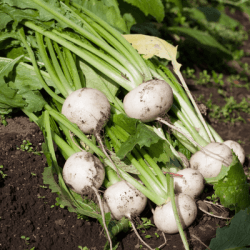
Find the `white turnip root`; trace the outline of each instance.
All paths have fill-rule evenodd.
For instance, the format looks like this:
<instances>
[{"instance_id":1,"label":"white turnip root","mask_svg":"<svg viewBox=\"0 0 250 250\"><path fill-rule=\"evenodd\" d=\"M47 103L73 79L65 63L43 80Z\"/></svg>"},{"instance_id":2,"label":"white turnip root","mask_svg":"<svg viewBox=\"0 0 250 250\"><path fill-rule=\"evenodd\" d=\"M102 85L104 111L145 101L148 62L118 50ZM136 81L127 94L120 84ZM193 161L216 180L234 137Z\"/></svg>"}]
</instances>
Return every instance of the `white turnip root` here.
<instances>
[{"instance_id":1,"label":"white turnip root","mask_svg":"<svg viewBox=\"0 0 250 250\"><path fill-rule=\"evenodd\" d=\"M110 212L113 219L119 220L125 217L129 219L135 233L142 243L146 245L148 248L154 250L146 243L145 243L138 233L131 218L141 215L139 214L145 209L147 202L147 197L142 194L142 193L129 183L123 180L118 182L107 188L104 194L104 206L105 212Z\"/></svg>"},{"instance_id":2,"label":"white turnip root","mask_svg":"<svg viewBox=\"0 0 250 250\"><path fill-rule=\"evenodd\" d=\"M178 232L178 228L172 207L172 204L173 203L169 202L161 206L157 206L154 212L153 218L155 224L158 229L165 233L172 234L173 234ZM175 196L175 200L177 209L182 227L184 229L192 224L195 219L197 215L197 207L195 202L193 198L186 194L179 194Z\"/></svg>"},{"instance_id":3,"label":"white turnip root","mask_svg":"<svg viewBox=\"0 0 250 250\"><path fill-rule=\"evenodd\" d=\"M110 105L108 100L106 96L100 91L96 89L90 88L82 88L71 93L66 99L64 103L61 111L71 122L76 123L81 130L82 131L87 134L93 134L96 132L98 133L106 124L110 116Z\"/></svg>"},{"instance_id":4,"label":"white turnip root","mask_svg":"<svg viewBox=\"0 0 250 250\"><path fill-rule=\"evenodd\" d=\"M205 184L204 178L201 173L197 170L191 169L192 168L187 168L177 172L177 174L183 175L181 176L183 177L174 176L174 188L176 193L183 193L188 195L193 198L197 198L202 192L204 188Z\"/></svg>"},{"instance_id":5,"label":"white turnip root","mask_svg":"<svg viewBox=\"0 0 250 250\"><path fill-rule=\"evenodd\" d=\"M74 191L79 194L83 195L87 195L91 191L92 187L99 189L103 182L105 177L105 171L103 166L100 160L95 156L85 151L81 151L83 152L78 152L70 156L65 163L63 170L63 177L66 184Z\"/></svg>"},{"instance_id":6,"label":"white turnip root","mask_svg":"<svg viewBox=\"0 0 250 250\"><path fill-rule=\"evenodd\" d=\"M139 191L137 189L127 182L123 180L123 181L118 182L107 188L107 189L104 193L104 198L105 202L111 213L114 219L119 220L124 216L130 219L133 217L137 216L143 211L145 207L147 202L147 198Z\"/></svg>"},{"instance_id":7,"label":"white turnip root","mask_svg":"<svg viewBox=\"0 0 250 250\"><path fill-rule=\"evenodd\" d=\"M214 142L210 143L199 151L198 151L191 156L190 161L190 168L197 170L202 174L204 178L216 177L220 172L221 170L222 165L223 165L227 167L231 164L233 157L231 150L229 147L222 143L217 142Z\"/></svg>"},{"instance_id":8,"label":"white turnip root","mask_svg":"<svg viewBox=\"0 0 250 250\"><path fill-rule=\"evenodd\" d=\"M244 164L245 160L245 152L241 145L237 142L232 140L229 140L222 142L229 147L229 148L233 150L233 151L237 156L242 165Z\"/></svg>"},{"instance_id":9,"label":"white turnip root","mask_svg":"<svg viewBox=\"0 0 250 250\"><path fill-rule=\"evenodd\" d=\"M156 118L162 114L166 113L171 107L173 103L173 92L169 84L162 80L151 80L141 84L126 95L123 101L124 107L125 112L129 117L138 119L144 122L148 122L152 121Z\"/></svg>"},{"instance_id":10,"label":"white turnip root","mask_svg":"<svg viewBox=\"0 0 250 250\"><path fill-rule=\"evenodd\" d=\"M98 190L101 186L104 180L105 176L105 171L103 166L100 160L95 156L90 153L85 151L81 151L74 154L69 157L66 161L63 170L63 178L67 186L77 193L82 195L86 195L91 194L94 192L97 196L103 220L104 227L107 233L108 239L110 243L110 249L112 249L112 241L109 234L105 221L105 217L103 209L103 206Z\"/></svg>"}]
</instances>

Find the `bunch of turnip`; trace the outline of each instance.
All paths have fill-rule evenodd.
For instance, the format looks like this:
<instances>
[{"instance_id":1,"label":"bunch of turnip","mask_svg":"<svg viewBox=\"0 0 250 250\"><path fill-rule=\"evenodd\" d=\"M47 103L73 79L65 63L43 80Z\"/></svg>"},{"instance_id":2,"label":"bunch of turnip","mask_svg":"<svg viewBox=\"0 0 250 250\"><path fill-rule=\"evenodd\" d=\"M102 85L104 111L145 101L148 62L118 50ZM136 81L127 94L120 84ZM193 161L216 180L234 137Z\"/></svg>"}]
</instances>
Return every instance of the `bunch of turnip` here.
<instances>
[{"instance_id":1,"label":"bunch of turnip","mask_svg":"<svg viewBox=\"0 0 250 250\"><path fill-rule=\"evenodd\" d=\"M133 47L115 30L97 16L73 1L67 1L67 4L60 3L54 8L49 8L49 3L39 0L35 1L39 7L38 12L44 9L55 17L57 24L50 30L39 26L39 22L25 21L20 24L34 33L40 56L59 94L57 95L41 80L41 84L54 101L63 104L61 112L68 120L67 122L53 110L48 109L51 115L58 118L59 124L70 142L67 130L75 131L79 139L86 139L85 134L91 134L95 136L104 154L100 153L99 148L93 146L95 155L82 150L68 158L63 169L63 176L66 184L74 191L82 195L94 192L98 198L105 228L112 248L112 243L105 223L104 214L98 191L104 180L105 172L101 161L108 159L109 166L115 170L119 181L106 189L104 196L104 205L111 213L114 219L119 220L124 216L131 220L134 216L138 216L145 207L148 198L156 204L156 208L154 212L154 222L159 229L167 233L182 233L183 229L191 225L197 216L197 207L194 199L199 197L204 187L204 178L217 176L220 172L222 165L229 166L232 160L232 154L230 149L236 150L240 145L235 146L230 142L224 142L204 121L188 91L182 88L166 68L152 67L146 63ZM143 184L138 183L131 177L116 167L103 145L100 134L109 119L111 110L110 102L102 91L92 88L86 88L80 80L74 57L71 53L78 56L94 70L98 76L102 77L111 84L120 85L127 93L121 102L116 95L112 97L113 109L117 112L125 113L131 117L153 126L160 121L170 127L176 138L189 148L193 155L190 160L190 168L186 168L188 163L183 164L185 169L179 171L177 176L171 179L168 174L164 175L162 170L151 158L144 148L139 149L135 148L126 158L140 173L139 177ZM28 44L21 33L23 43L27 49L33 64L36 68L36 63ZM107 135L114 145L123 138L117 138L112 132ZM64 67L60 67L64 62L58 62L58 58L65 58L71 65ZM236 153L243 164L245 153ZM56 29L62 24L70 32L65 32L61 29ZM70 36L71 31L77 31L77 36ZM82 134L71 124L68 121L78 126ZM57 11L63 4L63 11ZM62 15L66 10L69 15ZM109 87L102 85L109 92ZM175 189L176 197L172 196ZM69 19L70 14L75 18ZM165 134L162 138L167 141ZM41 77L38 69L36 73ZM78 19L77 23L71 21Z\"/></svg>"}]
</instances>

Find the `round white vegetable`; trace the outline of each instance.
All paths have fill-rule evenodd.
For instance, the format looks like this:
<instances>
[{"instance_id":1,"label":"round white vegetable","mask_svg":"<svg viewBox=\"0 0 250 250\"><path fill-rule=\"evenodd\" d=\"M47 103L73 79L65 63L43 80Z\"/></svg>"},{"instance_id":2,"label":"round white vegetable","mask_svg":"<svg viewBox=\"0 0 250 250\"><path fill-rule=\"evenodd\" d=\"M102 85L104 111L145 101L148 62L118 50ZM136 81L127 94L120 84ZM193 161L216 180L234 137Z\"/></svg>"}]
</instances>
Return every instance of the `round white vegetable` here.
<instances>
[{"instance_id":1,"label":"round white vegetable","mask_svg":"<svg viewBox=\"0 0 250 250\"><path fill-rule=\"evenodd\" d=\"M64 103L62 108L62 112L71 122L76 123L81 130L85 133L93 134L95 132L99 132L106 124L109 118L110 114L110 105L108 100L106 96L100 91L96 89L90 88L82 88L71 93L66 99Z\"/></svg>"},{"instance_id":2,"label":"round white vegetable","mask_svg":"<svg viewBox=\"0 0 250 250\"><path fill-rule=\"evenodd\" d=\"M245 152L241 145L237 142L232 140L226 140L228 141L224 141L224 144L228 146L228 147L234 151L234 152L238 157L238 158L242 165L244 164L245 160Z\"/></svg>"},{"instance_id":3,"label":"round white vegetable","mask_svg":"<svg viewBox=\"0 0 250 250\"><path fill-rule=\"evenodd\" d=\"M141 84L126 95L123 102L124 106L124 110L129 117L138 119L144 122L147 122L155 120L155 118L162 114L166 112L171 108L173 101L173 92L169 84L162 80L151 80Z\"/></svg>"},{"instance_id":4,"label":"round white vegetable","mask_svg":"<svg viewBox=\"0 0 250 250\"><path fill-rule=\"evenodd\" d=\"M165 233L172 234L177 233L178 229L174 215L171 202L167 202L169 203L162 205L164 206L157 206L154 212L153 218L155 224L158 229ZM195 219L197 215L197 207L195 202L193 198L192 199L189 195L183 194L179 194L175 196L175 200L177 209L183 229L184 229L192 224Z\"/></svg>"},{"instance_id":5,"label":"round white vegetable","mask_svg":"<svg viewBox=\"0 0 250 250\"><path fill-rule=\"evenodd\" d=\"M82 195L86 195L92 192L92 187L99 189L102 184L104 180L105 175L105 171L103 166L100 160L95 156L85 151L84 151L73 154L69 157L65 163L63 170L63 177L65 182L71 189L77 193Z\"/></svg>"},{"instance_id":6,"label":"round white vegetable","mask_svg":"<svg viewBox=\"0 0 250 250\"><path fill-rule=\"evenodd\" d=\"M192 168L187 168L177 172L177 174L183 175L182 177L174 176L174 188L177 194L178 193L183 193L188 195L193 198L197 198L202 192L204 188L205 184L204 178L203 177L201 173L197 170L191 169Z\"/></svg>"},{"instance_id":7,"label":"round white vegetable","mask_svg":"<svg viewBox=\"0 0 250 250\"><path fill-rule=\"evenodd\" d=\"M204 178L216 177L220 172L222 165L223 165L227 167L231 164L233 157L231 150L229 147L222 143L216 142L212 142L214 143L210 143L201 150L192 155L190 159L190 167L193 169L197 170L202 174Z\"/></svg>"},{"instance_id":8,"label":"round white vegetable","mask_svg":"<svg viewBox=\"0 0 250 250\"><path fill-rule=\"evenodd\" d=\"M131 219L131 217L137 216L143 211L145 207L147 202L147 198L138 190L133 186L127 182L125 181L120 181L107 188L108 189L104 192L105 210L106 211L110 211L112 215L112 217L116 219L116 220L120 220L124 216L130 219Z\"/></svg>"}]
</instances>

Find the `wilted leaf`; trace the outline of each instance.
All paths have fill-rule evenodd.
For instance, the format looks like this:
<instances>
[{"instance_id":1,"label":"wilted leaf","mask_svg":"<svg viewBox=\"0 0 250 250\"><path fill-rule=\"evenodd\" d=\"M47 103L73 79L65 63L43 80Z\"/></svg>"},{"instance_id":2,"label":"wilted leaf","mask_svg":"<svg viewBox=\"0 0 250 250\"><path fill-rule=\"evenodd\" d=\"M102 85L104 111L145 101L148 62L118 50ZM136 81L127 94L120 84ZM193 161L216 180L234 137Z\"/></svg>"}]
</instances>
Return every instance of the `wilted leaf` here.
<instances>
[{"instance_id":1,"label":"wilted leaf","mask_svg":"<svg viewBox=\"0 0 250 250\"><path fill-rule=\"evenodd\" d=\"M177 72L180 70L181 64L178 63L176 59L177 53L177 45L176 47L169 43L164 40L157 37L138 34L139 35L124 35L125 39L132 44L133 47L137 50L139 54L143 54L145 59L152 58L150 57L157 56L172 61L173 67L174 67L174 71Z\"/></svg>"}]
</instances>

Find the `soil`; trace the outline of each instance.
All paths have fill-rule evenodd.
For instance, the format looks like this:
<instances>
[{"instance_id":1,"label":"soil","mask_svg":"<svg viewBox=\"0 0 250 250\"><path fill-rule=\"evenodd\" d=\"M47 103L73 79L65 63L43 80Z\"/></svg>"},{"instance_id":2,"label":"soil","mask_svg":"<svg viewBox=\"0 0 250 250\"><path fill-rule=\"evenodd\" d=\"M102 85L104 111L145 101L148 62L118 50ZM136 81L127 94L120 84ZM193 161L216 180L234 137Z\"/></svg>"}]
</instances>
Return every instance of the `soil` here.
<instances>
[{"instance_id":1,"label":"soil","mask_svg":"<svg viewBox=\"0 0 250 250\"><path fill-rule=\"evenodd\" d=\"M41 145L43 142L43 137L42 133L37 126L33 123L22 113L18 112L12 116L12 118L7 119L8 126L0 125L0 165L4 165L2 171L6 175L3 179L0 174L0 250L22 250L26 249L45 250L58 250L62 249L75 250L80 246L98 250L103 249L106 242L103 230L97 221L91 219L85 220L78 218L76 214L69 212L66 208L62 208L56 205L56 194L50 192L50 189L43 184L42 173L44 169L47 165L45 156L36 154L18 149L25 139L30 141L36 151L41 151ZM215 237L217 228L225 226L227 220L212 217L199 210L197 218L193 224L185 231L191 249L196 250L204 250L210 243L211 239ZM240 140L247 156L244 165L246 171L250 166L249 162L250 150L250 140L249 136L250 124L250 114L240 113L247 123L239 122L232 125L222 122L210 119L208 110L207 118L211 124L224 140L230 139L238 141ZM212 92L213 96L213 102L221 106L224 105L222 98L218 93L216 86L203 86L194 84L193 80L187 80L193 94L197 97L202 93L207 98ZM117 237L120 242L118 250L139 249L147 249L144 247L140 248L140 243L138 239L132 231L125 233L120 233ZM163 243L164 239L161 233L156 230L154 226L144 232L140 231L140 234L151 247L155 248ZM161 249L176 249L180 250L185 248L178 233L173 235L165 235L168 243ZM250 91L245 88L233 88L227 85L223 88L239 102L244 97L250 97ZM245 27L249 27L250 22L246 17L236 12L233 16L243 23ZM229 211L214 211L225 217L229 217L234 214ZM149 208L148 207L143 213L142 217L153 218ZM208 186L201 199L212 194L213 190ZM250 51L250 42L249 40L244 43L242 48L246 51ZM250 57L245 57L241 60L250 62ZM63 163L62 156L58 153L57 158ZM29 237L29 239L21 239L22 236ZM149 239L145 238L146 235L152 235Z\"/></svg>"}]
</instances>

